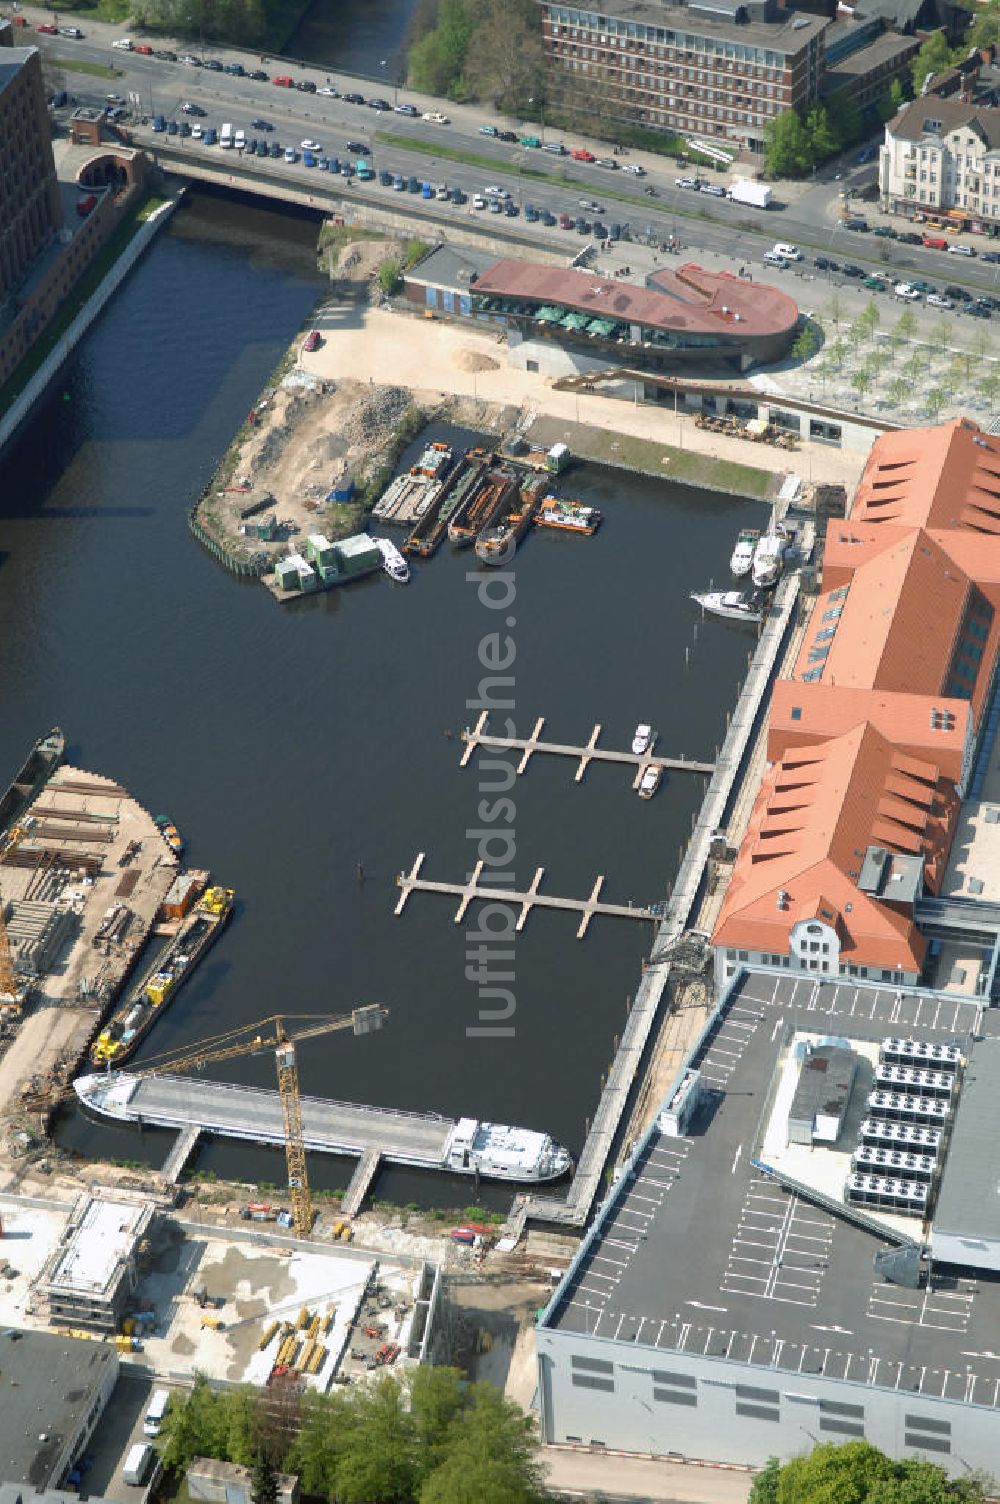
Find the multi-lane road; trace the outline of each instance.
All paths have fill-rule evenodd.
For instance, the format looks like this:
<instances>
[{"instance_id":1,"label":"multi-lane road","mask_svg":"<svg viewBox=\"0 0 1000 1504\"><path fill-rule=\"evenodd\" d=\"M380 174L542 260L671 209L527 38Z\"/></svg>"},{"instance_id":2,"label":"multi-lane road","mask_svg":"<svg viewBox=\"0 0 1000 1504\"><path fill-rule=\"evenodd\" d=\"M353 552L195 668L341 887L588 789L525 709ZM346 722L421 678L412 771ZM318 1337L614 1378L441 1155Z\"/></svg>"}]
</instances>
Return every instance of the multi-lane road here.
<instances>
[{"instance_id":1,"label":"multi-lane road","mask_svg":"<svg viewBox=\"0 0 1000 1504\"><path fill-rule=\"evenodd\" d=\"M485 120L516 129L519 124L479 111L327 72L323 67L266 59L228 48L194 49L195 55L312 81L317 86L412 103L419 113L415 119L334 98L112 48L127 29L87 21L83 39L41 35L25 27L18 39L37 41L51 57L113 66L120 74L114 81L67 69L67 88L81 103L102 104L108 92L137 96L147 123L156 113L180 121L182 103L189 100L206 111L201 123L217 126L228 120L255 136L249 121L263 117L275 126L268 138L298 149L303 139L317 140L328 155L347 156L347 141L366 143L374 168L460 188L471 198L493 184L508 192L521 211L526 201L553 213L630 225L632 234L666 242L672 234L686 251L705 249L729 256L734 262L756 263L776 239L801 245L809 262L816 254L865 268L927 279L940 289L949 283L992 294L1000 282L1000 266L846 230L839 220L840 195L845 184L832 175L779 210L759 211L675 186L675 163L640 151L616 159L622 167L634 161L646 170L643 178L479 134ZM153 147L159 141L213 159L229 154L186 138L157 136L148 124L136 126L138 140ZM282 171L299 187L317 172L298 163L244 158L242 170ZM517 220L520 235L579 246L572 232L525 221ZM426 200L421 209L448 219L470 208ZM608 144L566 136L567 147L587 147L596 155L608 155ZM422 119L424 111L447 111L448 125ZM475 157L460 163L441 153L451 148ZM876 210L866 210L870 223L889 222ZM542 127L520 124L521 134L542 134ZM388 202L404 198L375 183ZM165 42L161 44L183 56L186 44ZM844 280L837 272L823 274L835 285ZM46 14L27 12L33 27ZM783 273L768 270L779 283Z\"/></svg>"}]
</instances>

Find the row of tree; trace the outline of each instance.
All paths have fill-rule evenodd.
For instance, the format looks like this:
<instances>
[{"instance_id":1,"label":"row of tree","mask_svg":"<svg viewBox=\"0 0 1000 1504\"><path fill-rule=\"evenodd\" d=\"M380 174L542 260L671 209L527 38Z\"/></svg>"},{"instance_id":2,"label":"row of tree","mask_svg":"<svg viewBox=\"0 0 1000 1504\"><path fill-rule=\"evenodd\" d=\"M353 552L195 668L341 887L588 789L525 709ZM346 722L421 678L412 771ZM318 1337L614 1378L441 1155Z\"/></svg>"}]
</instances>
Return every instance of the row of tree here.
<instances>
[{"instance_id":1,"label":"row of tree","mask_svg":"<svg viewBox=\"0 0 1000 1504\"><path fill-rule=\"evenodd\" d=\"M783 111L765 126L765 169L771 177L800 178L863 137L869 124L854 98L845 92L837 92L823 104L817 103L803 117L793 110ZM905 104L906 92L900 80L895 79L878 107L878 115L883 120L889 119Z\"/></svg>"},{"instance_id":2,"label":"row of tree","mask_svg":"<svg viewBox=\"0 0 1000 1504\"><path fill-rule=\"evenodd\" d=\"M894 1461L869 1443L861 1441L817 1446L811 1454L791 1460L782 1467L775 1458L755 1479L750 1494L750 1504L982 1504L991 1480L973 1472L961 1478L949 1478L943 1467L921 1460Z\"/></svg>"},{"instance_id":3,"label":"row of tree","mask_svg":"<svg viewBox=\"0 0 1000 1504\"><path fill-rule=\"evenodd\" d=\"M534 0L423 0L413 20L408 58L409 82L417 90L458 100L478 99L510 114L525 114L533 104L541 104L544 75L540 11Z\"/></svg>"},{"instance_id":4,"label":"row of tree","mask_svg":"<svg viewBox=\"0 0 1000 1504\"><path fill-rule=\"evenodd\" d=\"M197 1455L252 1467L255 1504L275 1504L275 1473L279 1470L299 1474L303 1493L341 1504L522 1504L535 1504L544 1499L533 1422L490 1384L466 1384L456 1369L420 1367L408 1374L405 1384L389 1375L375 1383L329 1394L245 1387L217 1393L200 1377L185 1400L173 1400L162 1427L162 1460L168 1472L180 1475Z\"/></svg>"}]
</instances>

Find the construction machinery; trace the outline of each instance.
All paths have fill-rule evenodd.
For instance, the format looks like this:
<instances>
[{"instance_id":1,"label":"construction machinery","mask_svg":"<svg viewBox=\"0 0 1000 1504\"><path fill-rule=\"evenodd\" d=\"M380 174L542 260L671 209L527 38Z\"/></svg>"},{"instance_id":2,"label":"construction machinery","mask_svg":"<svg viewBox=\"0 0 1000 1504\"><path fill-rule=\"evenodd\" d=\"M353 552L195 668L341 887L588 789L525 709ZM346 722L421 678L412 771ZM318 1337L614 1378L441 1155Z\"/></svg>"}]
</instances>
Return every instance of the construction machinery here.
<instances>
[{"instance_id":1,"label":"construction machinery","mask_svg":"<svg viewBox=\"0 0 1000 1504\"><path fill-rule=\"evenodd\" d=\"M389 1010L375 1003L355 1008L349 1015L330 1016L274 1014L254 1023L207 1038L195 1046L154 1057L143 1069L129 1074L139 1078L196 1069L225 1060L274 1050L284 1129L292 1226L298 1237L310 1237L314 1216L308 1181L295 1046L298 1042L348 1028L358 1036L381 1028ZM287 1026L295 1018L316 1020L291 1032Z\"/></svg>"}]
</instances>

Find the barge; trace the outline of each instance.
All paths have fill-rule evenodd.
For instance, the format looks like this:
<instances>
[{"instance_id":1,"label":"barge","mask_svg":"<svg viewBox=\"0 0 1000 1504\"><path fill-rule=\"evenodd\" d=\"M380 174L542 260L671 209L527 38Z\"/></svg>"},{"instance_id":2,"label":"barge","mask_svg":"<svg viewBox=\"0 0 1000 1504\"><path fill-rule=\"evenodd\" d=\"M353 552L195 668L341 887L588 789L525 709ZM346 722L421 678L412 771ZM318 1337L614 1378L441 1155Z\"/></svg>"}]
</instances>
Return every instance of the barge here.
<instances>
[{"instance_id":1,"label":"barge","mask_svg":"<svg viewBox=\"0 0 1000 1504\"><path fill-rule=\"evenodd\" d=\"M0 830L6 829L16 822L62 762L65 751L65 738L61 728L55 726L45 735L36 739L26 760L0 799Z\"/></svg>"},{"instance_id":2,"label":"barge","mask_svg":"<svg viewBox=\"0 0 1000 1504\"><path fill-rule=\"evenodd\" d=\"M209 887L182 922L176 935L98 1036L90 1050L91 1063L101 1071L119 1067L133 1055L203 955L218 937L231 915L235 895L232 889Z\"/></svg>"},{"instance_id":3,"label":"barge","mask_svg":"<svg viewBox=\"0 0 1000 1504\"><path fill-rule=\"evenodd\" d=\"M404 553L426 558L432 556L442 542L451 521L464 506L479 475L481 462L476 451L472 451L459 462L443 485L438 505L420 518L404 545Z\"/></svg>"},{"instance_id":4,"label":"barge","mask_svg":"<svg viewBox=\"0 0 1000 1504\"><path fill-rule=\"evenodd\" d=\"M484 463L477 476L478 484L472 487L463 507L455 513L448 526L448 540L459 548L471 544L482 530L491 526L509 502L517 497L518 485L516 475L509 465L497 462L492 455L488 462Z\"/></svg>"},{"instance_id":5,"label":"barge","mask_svg":"<svg viewBox=\"0 0 1000 1504\"><path fill-rule=\"evenodd\" d=\"M475 544L476 555L482 563L495 567L508 562L513 556L521 540L531 525L542 499L547 483L547 477L536 477L526 482L492 524L486 526L480 531Z\"/></svg>"}]
</instances>

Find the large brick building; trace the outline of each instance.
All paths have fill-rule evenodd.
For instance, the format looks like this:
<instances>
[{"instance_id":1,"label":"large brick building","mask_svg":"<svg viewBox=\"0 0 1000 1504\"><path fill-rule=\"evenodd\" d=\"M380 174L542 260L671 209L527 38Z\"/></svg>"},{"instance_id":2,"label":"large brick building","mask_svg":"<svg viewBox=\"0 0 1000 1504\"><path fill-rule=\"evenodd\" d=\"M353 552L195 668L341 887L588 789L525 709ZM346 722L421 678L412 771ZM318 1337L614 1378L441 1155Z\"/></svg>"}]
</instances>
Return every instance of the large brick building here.
<instances>
[{"instance_id":1,"label":"large brick building","mask_svg":"<svg viewBox=\"0 0 1000 1504\"><path fill-rule=\"evenodd\" d=\"M5 47L0 48L0 311L7 305L44 247L48 245L61 226L63 218L53 156L38 49Z\"/></svg>"},{"instance_id":2,"label":"large brick building","mask_svg":"<svg viewBox=\"0 0 1000 1504\"><path fill-rule=\"evenodd\" d=\"M647 0L609 0L599 12L583 6L540 0L547 67L584 95L590 86L611 118L709 139L716 138L756 151L762 150L766 123L786 109L804 110L818 98L824 70L824 35L828 18L778 10L769 0L763 4L651 3Z\"/></svg>"}]
</instances>

